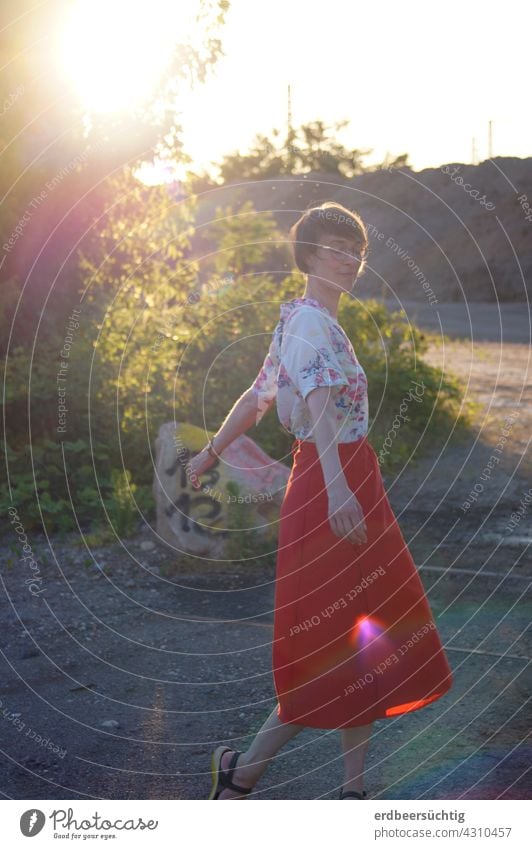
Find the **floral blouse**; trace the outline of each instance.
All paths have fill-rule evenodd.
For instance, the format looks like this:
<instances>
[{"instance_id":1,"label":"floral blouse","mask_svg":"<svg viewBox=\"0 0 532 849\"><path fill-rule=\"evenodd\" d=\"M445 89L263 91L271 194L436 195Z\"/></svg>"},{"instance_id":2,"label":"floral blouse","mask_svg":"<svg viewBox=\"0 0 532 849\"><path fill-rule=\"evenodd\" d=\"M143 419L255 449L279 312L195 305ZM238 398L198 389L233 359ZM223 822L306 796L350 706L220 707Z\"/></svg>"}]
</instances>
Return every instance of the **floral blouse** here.
<instances>
[{"instance_id":1,"label":"floral blouse","mask_svg":"<svg viewBox=\"0 0 532 849\"><path fill-rule=\"evenodd\" d=\"M280 319L273 332L270 346L262 367L251 387L258 398L257 424L276 397L278 415L281 425L296 438L315 442L314 436L310 435L313 425L306 399L312 389L322 386L331 386L333 424L337 442L351 442L367 434L368 424L368 401L366 376L344 331L325 306L313 298L296 298L280 305Z\"/></svg>"}]
</instances>

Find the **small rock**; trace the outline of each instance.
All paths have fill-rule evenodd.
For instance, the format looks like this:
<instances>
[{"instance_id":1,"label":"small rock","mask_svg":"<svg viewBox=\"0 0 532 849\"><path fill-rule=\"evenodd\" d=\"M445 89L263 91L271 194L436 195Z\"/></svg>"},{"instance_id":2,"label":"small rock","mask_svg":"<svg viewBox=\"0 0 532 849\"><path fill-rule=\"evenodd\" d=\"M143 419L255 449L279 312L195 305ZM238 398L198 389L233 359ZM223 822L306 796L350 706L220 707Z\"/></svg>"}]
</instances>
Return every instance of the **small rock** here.
<instances>
[{"instance_id":1,"label":"small rock","mask_svg":"<svg viewBox=\"0 0 532 849\"><path fill-rule=\"evenodd\" d=\"M148 551L152 550L156 547L154 543L150 541L144 541L140 543L140 546L141 550Z\"/></svg>"},{"instance_id":2,"label":"small rock","mask_svg":"<svg viewBox=\"0 0 532 849\"><path fill-rule=\"evenodd\" d=\"M93 683L89 683L87 684L83 684L74 686L69 688L70 692L75 692L92 689L93 688L97 686Z\"/></svg>"},{"instance_id":3,"label":"small rock","mask_svg":"<svg viewBox=\"0 0 532 849\"><path fill-rule=\"evenodd\" d=\"M119 722L111 719L112 720L106 720L101 722L100 725L101 727L111 729L115 729L119 727Z\"/></svg>"}]
</instances>

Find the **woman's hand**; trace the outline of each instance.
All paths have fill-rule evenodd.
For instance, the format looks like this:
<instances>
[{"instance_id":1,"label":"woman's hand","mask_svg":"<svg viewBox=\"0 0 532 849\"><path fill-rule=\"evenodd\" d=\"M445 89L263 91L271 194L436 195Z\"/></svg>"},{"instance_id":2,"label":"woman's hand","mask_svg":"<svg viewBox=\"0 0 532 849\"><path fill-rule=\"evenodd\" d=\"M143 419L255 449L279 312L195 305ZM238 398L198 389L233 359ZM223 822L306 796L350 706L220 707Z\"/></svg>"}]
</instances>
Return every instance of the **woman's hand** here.
<instances>
[{"instance_id":1,"label":"woman's hand","mask_svg":"<svg viewBox=\"0 0 532 849\"><path fill-rule=\"evenodd\" d=\"M199 476L209 469L216 461L216 458L211 455L209 451L205 448L197 454L187 463L185 468L187 476L189 479L192 487L197 490L201 488Z\"/></svg>"},{"instance_id":2,"label":"woman's hand","mask_svg":"<svg viewBox=\"0 0 532 849\"><path fill-rule=\"evenodd\" d=\"M329 505L328 515L331 528L334 534L349 541L354 544L367 544L367 530L362 508L356 496L342 480L329 485L327 490Z\"/></svg>"}]
</instances>

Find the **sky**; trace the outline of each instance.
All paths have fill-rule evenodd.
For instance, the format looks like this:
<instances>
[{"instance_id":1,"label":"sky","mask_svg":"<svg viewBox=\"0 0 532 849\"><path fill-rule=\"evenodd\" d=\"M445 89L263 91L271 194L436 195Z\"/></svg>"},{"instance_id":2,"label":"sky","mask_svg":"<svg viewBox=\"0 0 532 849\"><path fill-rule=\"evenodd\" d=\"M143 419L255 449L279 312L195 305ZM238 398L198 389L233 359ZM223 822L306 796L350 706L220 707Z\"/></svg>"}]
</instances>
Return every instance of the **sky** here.
<instances>
[{"instance_id":1,"label":"sky","mask_svg":"<svg viewBox=\"0 0 532 849\"><path fill-rule=\"evenodd\" d=\"M293 125L319 120L329 123L347 118L351 122L336 138L347 146L373 150L366 163L381 162L387 153L393 157L406 152L415 171L449 162L472 162L474 137L477 162L488 158L488 122L492 120L492 156L532 156L532 111L528 108L529 54L527 39L532 21L531 3L509 0L505 3L448 0L443 4L407 0L400 4L388 1L362 4L347 0L325 3L308 0L232 0L221 35L225 55L218 60L214 78L183 101L184 140L186 149L204 166L230 151L246 152L256 132L267 134L275 127L285 132L287 124L287 85L291 85Z\"/></svg>"},{"instance_id":2,"label":"sky","mask_svg":"<svg viewBox=\"0 0 532 849\"><path fill-rule=\"evenodd\" d=\"M529 34L532 22L531 0L508 0L503 4L489 0L448 0L443 4L418 0L405 0L400 4L387 0L363 4L348 0L325 3L309 0L231 0L225 24L219 31L223 52L205 84L180 94L176 120L183 125L185 150L193 157L192 170L201 171L231 152L247 153L256 133L270 136L275 127L285 136L287 125L287 89L291 86L293 127L321 119L327 126L347 118L349 124L335 138L350 149L371 150L365 161L368 166L406 153L414 170L455 162L483 161L489 157L488 126L492 121L492 156L532 156L532 112L529 108ZM115 109L146 93L194 14L197 3L185 0L72 0L72 11L58 26L58 61L62 62L62 79L77 87L88 108Z\"/></svg>"}]
</instances>

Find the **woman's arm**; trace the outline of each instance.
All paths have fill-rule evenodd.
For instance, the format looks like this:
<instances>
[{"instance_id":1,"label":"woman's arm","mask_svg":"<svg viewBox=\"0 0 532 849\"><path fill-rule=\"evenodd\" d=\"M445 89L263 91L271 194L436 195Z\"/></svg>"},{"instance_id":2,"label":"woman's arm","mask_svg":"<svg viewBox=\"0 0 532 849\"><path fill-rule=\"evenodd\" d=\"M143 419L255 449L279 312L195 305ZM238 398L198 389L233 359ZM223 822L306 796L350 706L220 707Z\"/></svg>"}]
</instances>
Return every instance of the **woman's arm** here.
<instances>
[{"instance_id":1,"label":"woman's arm","mask_svg":"<svg viewBox=\"0 0 532 849\"><path fill-rule=\"evenodd\" d=\"M239 436L244 433L257 423L258 413L258 396L249 388L235 403L227 415L212 441L214 449L218 455ZM205 448L193 457L187 467L187 472L189 473L192 486L196 489L200 488L198 477L202 474L215 462L215 458ZM264 414L264 401L261 401L261 414ZM275 399L268 403L268 410L274 402Z\"/></svg>"},{"instance_id":2,"label":"woman's arm","mask_svg":"<svg viewBox=\"0 0 532 849\"><path fill-rule=\"evenodd\" d=\"M218 431L213 439L213 443L216 453L220 454L223 450L239 436L244 433L257 423L258 403L258 397L249 387L235 403L227 415ZM262 408L264 408L264 402L262 402ZM274 402L272 401L269 406Z\"/></svg>"},{"instance_id":3,"label":"woman's arm","mask_svg":"<svg viewBox=\"0 0 532 849\"><path fill-rule=\"evenodd\" d=\"M360 503L349 487L340 461L336 439L336 432L334 424L336 412L328 386L313 388L305 398L313 423L312 434L316 442L329 502L329 519L332 530L338 537L345 537L353 543L363 544L367 542L366 529L363 512Z\"/></svg>"},{"instance_id":4,"label":"woman's arm","mask_svg":"<svg viewBox=\"0 0 532 849\"><path fill-rule=\"evenodd\" d=\"M325 484L327 488L332 484L338 483L348 485L340 462L336 440L336 434L331 416L333 408L330 386L316 387L308 394L305 400L309 409L313 425L312 432L320 458Z\"/></svg>"}]
</instances>

